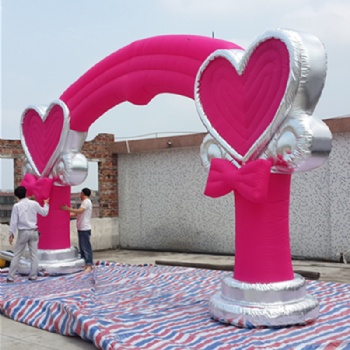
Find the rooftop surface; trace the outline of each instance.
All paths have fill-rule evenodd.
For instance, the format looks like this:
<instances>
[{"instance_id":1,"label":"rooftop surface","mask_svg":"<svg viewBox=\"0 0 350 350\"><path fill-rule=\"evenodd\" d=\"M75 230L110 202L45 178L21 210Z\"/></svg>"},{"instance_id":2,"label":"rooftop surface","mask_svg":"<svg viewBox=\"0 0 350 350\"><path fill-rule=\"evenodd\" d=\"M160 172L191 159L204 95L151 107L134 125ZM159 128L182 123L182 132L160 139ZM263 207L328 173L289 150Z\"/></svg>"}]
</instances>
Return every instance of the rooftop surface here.
<instances>
[{"instance_id":1,"label":"rooftop surface","mask_svg":"<svg viewBox=\"0 0 350 350\"><path fill-rule=\"evenodd\" d=\"M78 337L68 337L53 333L23 324L12 320L4 316L0 316L0 345L1 350L19 350L36 349L40 350L49 349L63 349L67 350L86 349L95 349L94 345L85 341ZM200 268L209 267L213 269L220 269L229 271L233 269L234 257L230 256L184 253L141 251L137 250L109 250L94 252L94 260L132 264L144 264L173 265L188 266ZM350 283L350 264L302 260L293 260L293 266L295 271L309 273L311 276L319 274L319 280L329 282Z\"/></svg>"}]
</instances>

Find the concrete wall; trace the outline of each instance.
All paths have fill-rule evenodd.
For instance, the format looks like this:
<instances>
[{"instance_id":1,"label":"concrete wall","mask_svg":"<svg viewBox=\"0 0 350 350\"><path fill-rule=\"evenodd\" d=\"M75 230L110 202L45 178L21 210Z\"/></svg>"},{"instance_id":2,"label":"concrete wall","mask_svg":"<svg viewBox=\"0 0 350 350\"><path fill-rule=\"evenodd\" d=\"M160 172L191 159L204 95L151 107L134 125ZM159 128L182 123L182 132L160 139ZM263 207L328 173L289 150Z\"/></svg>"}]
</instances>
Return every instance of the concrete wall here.
<instances>
[{"instance_id":1,"label":"concrete wall","mask_svg":"<svg viewBox=\"0 0 350 350\"><path fill-rule=\"evenodd\" d=\"M233 204L233 195L214 200L203 195L206 178L206 171L201 165L198 148L183 148L156 152L125 155L119 155L119 210L121 247L126 248L151 249L160 250L223 253L233 253L234 242L233 229L234 225Z\"/></svg>"},{"instance_id":2,"label":"concrete wall","mask_svg":"<svg viewBox=\"0 0 350 350\"><path fill-rule=\"evenodd\" d=\"M120 247L119 232L119 222L118 218L93 218L91 221L92 227L92 231L91 242L93 250L97 250L114 249ZM9 226L0 224L0 250L9 250L13 251L15 245L11 246L8 242L8 230ZM70 221L70 230L71 246L78 246L78 240L76 226L76 219Z\"/></svg>"},{"instance_id":3,"label":"concrete wall","mask_svg":"<svg viewBox=\"0 0 350 350\"><path fill-rule=\"evenodd\" d=\"M234 213L233 194L219 199L211 199L203 195L207 174L201 164L198 147L172 149L144 153L124 154L119 155L119 205L120 243L123 248L183 251L213 253L234 253ZM349 155L350 151L350 133L335 133L333 143L333 149L330 157L323 167L309 172L292 175L290 215L290 231L292 256L298 257L335 260L339 259L338 253L350 250L350 191L349 187L350 171Z\"/></svg>"},{"instance_id":4,"label":"concrete wall","mask_svg":"<svg viewBox=\"0 0 350 350\"><path fill-rule=\"evenodd\" d=\"M100 250L111 249L119 248L120 244L119 231L119 222L118 218L92 218L91 222L92 229L91 242L94 251ZM70 237L72 246L78 246L78 239L76 225L76 219L70 221Z\"/></svg>"}]
</instances>

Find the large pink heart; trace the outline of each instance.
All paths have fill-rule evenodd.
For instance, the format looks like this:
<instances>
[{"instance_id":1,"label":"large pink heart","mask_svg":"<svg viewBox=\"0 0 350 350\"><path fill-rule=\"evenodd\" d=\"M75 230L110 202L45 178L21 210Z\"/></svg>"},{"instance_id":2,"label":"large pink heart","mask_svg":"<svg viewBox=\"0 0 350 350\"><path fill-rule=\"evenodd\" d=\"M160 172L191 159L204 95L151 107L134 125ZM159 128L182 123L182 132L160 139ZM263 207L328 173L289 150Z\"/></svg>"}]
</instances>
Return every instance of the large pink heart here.
<instances>
[{"instance_id":1,"label":"large pink heart","mask_svg":"<svg viewBox=\"0 0 350 350\"><path fill-rule=\"evenodd\" d=\"M35 172L39 176L47 176L60 153L63 144L67 136L68 114L68 108L60 101L56 103L52 103L46 111L37 107L29 107L23 112L21 122L21 140L25 153Z\"/></svg>"},{"instance_id":2,"label":"large pink heart","mask_svg":"<svg viewBox=\"0 0 350 350\"><path fill-rule=\"evenodd\" d=\"M203 65L197 76L195 98L199 114L209 131L226 150L239 161L247 160L267 143L290 109L287 94L291 94L290 90L294 88L289 86L290 68L290 55L286 44L281 40L274 38L268 38L264 41L259 42L254 46L242 57L231 51L220 50L212 54Z\"/></svg>"}]
</instances>

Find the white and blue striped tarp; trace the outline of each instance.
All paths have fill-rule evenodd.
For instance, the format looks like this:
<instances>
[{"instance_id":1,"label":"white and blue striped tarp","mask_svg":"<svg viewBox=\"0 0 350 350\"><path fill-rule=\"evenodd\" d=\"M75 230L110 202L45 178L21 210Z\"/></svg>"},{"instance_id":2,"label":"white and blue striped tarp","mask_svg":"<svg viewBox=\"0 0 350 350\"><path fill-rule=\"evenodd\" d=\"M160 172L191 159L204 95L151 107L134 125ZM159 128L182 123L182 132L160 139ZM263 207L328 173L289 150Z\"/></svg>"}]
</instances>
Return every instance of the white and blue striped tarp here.
<instances>
[{"instance_id":1,"label":"white and blue striped tarp","mask_svg":"<svg viewBox=\"0 0 350 350\"><path fill-rule=\"evenodd\" d=\"M234 349L350 349L350 284L330 283L315 281L307 281L308 292L320 301L320 315L314 323L304 326L292 326L284 328L239 328L214 321L210 316L208 306L209 299L220 287L221 278L228 272L171 266L131 265L99 262L90 274L82 273L60 276L41 276L36 283L28 281L26 276L18 277L15 284L6 284L7 273L3 271L0 275L1 288L0 313L12 319L38 328L68 336L79 336L94 343L98 349L158 349L164 350L211 349L225 350Z\"/></svg>"}]
</instances>

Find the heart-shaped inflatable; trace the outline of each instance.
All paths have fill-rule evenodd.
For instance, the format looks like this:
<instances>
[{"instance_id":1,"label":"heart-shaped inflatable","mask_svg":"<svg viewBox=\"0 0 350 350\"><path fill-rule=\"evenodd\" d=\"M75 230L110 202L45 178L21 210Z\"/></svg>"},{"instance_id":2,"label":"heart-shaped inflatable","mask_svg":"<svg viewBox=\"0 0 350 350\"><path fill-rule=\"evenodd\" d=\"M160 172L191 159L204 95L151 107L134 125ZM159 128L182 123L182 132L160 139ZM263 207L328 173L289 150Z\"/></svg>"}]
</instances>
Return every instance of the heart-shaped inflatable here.
<instances>
[{"instance_id":1,"label":"heart-shaped inflatable","mask_svg":"<svg viewBox=\"0 0 350 350\"><path fill-rule=\"evenodd\" d=\"M221 145L228 152L239 162L245 162L254 157L267 143L286 116L292 105L294 97L297 91L297 84L294 84L295 75L291 67L296 67L294 54L283 40L279 38L267 36L253 44L242 56L242 51L230 50L219 50L210 55L201 67L196 78L195 91L195 100L198 112L207 129Z\"/></svg>"},{"instance_id":2,"label":"heart-shaped inflatable","mask_svg":"<svg viewBox=\"0 0 350 350\"><path fill-rule=\"evenodd\" d=\"M23 113L21 119L21 138L23 149L31 165L37 176L43 177L48 175L51 169L60 153L68 133L69 123L69 113L67 108L64 103L60 101L53 102L47 109L40 107L28 107Z\"/></svg>"}]
</instances>

